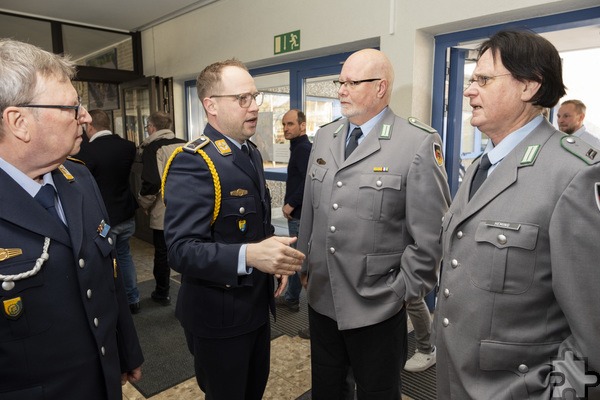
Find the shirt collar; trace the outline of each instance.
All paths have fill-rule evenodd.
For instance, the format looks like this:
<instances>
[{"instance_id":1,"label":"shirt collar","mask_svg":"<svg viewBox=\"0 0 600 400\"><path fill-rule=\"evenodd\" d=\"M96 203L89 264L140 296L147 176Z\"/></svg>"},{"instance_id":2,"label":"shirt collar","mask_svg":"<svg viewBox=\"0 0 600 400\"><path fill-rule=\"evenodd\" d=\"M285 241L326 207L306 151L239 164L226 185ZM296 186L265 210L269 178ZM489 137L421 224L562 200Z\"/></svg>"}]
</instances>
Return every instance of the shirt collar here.
<instances>
[{"instance_id":1,"label":"shirt collar","mask_svg":"<svg viewBox=\"0 0 600 400\"><path fill-rule=\"evenodd\" d=\"M89 140L90 143L96 139L103 136L112 135L112 132L108 130L103 130L95 133Z\"/></svg>"},{"instance_id":2,"label":"shirt collar","mask_svg":"<svg viewBox=\"0 0 600 400\"><path fill-rule=\"evenodd\" d=\"M509 134L495 147L490 139L484 152L487 153L493 168L505 157L521 142L541 123L544 117L542 115L538 115L525 125Z\"/></svg>"},{"instance_id":3,"label":"shirt collar","mask_svg":"<svg viewBox=\"0 0 600 400\"><path fill-rule=\"evenodd\" d=\"M351 132L357 127L361 128L363 134L359 140L359 142L366 137L375 126L381 119L383 115L388 108L389 107L385 107L382 111L368 121L361 125L360 126L350 123L347 139L348 141Z\"/></svg>"}]
</instances>

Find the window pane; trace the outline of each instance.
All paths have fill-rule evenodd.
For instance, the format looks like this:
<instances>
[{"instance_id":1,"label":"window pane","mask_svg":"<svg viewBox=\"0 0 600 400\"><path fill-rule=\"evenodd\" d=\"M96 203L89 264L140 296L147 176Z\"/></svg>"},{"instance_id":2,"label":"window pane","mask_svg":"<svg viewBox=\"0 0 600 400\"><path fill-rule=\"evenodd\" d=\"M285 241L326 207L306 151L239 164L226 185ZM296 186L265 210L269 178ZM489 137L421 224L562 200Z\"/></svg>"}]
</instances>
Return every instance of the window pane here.
<instances>
[{"instance_id":1,"label":"window pane","mask_svg":"<svg viewBox=\"0 0 600 400\"><path fill-rule=\"evenodd\" d=\"M338 79L338 75L331 75L313 78L309 78L305 80L305 112L307 121L306 126L307 135L312 139L319 127L324 124L328 123L341 116L341 108L338 96L338 90L332 80Z\"/></svg>"},{"instance_id":2,"label":"window pane","mask_svg":"<svg viewBox=\"0 0 600 400\"><path fill-rule=\"evenodd\" d=\"M63 31L64 51L72 57L78 65L133 71L133 56L132 39L131 35L66 25L63 25Z\"/></svg>"},{"instance_id":3,"label":"window pane","mask_svg":"<svg viewBox=\"0 0 600 400\"><path fill-rule=\"evenodd\" d=\"M53 52L52 43L51 26L49 22L41 21L32 19L0 14L0 37L6 38L10 38L38 46L47 51Z\"/></svg>"}]
</instances>

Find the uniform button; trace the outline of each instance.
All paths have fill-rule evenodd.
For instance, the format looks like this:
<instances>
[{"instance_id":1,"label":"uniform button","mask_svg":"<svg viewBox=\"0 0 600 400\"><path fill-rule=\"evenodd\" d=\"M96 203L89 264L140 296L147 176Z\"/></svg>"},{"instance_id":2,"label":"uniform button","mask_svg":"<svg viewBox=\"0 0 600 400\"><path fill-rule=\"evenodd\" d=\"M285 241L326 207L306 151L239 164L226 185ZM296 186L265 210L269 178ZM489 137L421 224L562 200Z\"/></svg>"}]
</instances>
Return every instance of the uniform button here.
<instances>
[{"instance_id":1,"label":"uniform button","mask_svg":"<svg viewBox=\"0 0 600 400\"><path fill-rule=\"evenodd\" d=\"M99 323L99 322L98 318L94 318L93 323L95 327L98 327Z\"/></svg>"},{"instance_id":2,"label":"uniform button","mask_svg":"<svg viewBox=\"0 0 600 400\"><path fill-rule=\"evenodd\" d=\"M332 232L332 233L336 231L336 227L335 226L331 226L330 228L330 232Z\"/></svg>"},{"instance_id":3,"label":"uniform button","mask_svg":"<svg viewBox=\"0 0 600 400\"><path fill-rule=\"evenodd\" d=\"M575 139L571 138L573 137L568 137L566 140L567 142L571 144L575 143Z\"/></svg>"},{"instance_id":4,"label":"uniform button","mask_svg":"<svg viewBox=\"0 0 600 400\"><path fill-rule=\"evenodd\" d=\"M105 348L103 345L100 350L101 350L101 353L103 357L105 354Z\"/></svg>"},{"instance_id":5,"label":"uniform button","mask_svg":"<svg viewBox=\"0 0 600 400\"><path fill-rule=\"evenodd\" d=\"M464 236L463 232L462 231L458 231L460 232L457 232L457 238L460 239Z\"/></svg>"},{"instance_id":6,"label":"uniform button","mask_svg":"<svg viewBox=\"0 0 600 400\"><path fill-rule=\"evenodd\" d=\"M225 285L226 288L230 288L232 286L228 284Z\"/></svg>"},{"instance_id":7,"label":"uniform button","mask_svg":"<svg viewBox=\"0 0 600 400\"><path fill-rule=\"evenodd\" d=\"M80 268L84 268L85 266L85 261L83 259L79 259L78 263Z\"/></svg>"},{"instance_id":8,"label":"uniform button","mask_svg":"<svg viewBox=\"0 0 600 400\"><path fill-rule=\"evenodd\" d=\"M444 327L448 327L450 323L448 319L449 318L444 318L442 322L442 323Z\"/></svg>"},{"instance_id":9,"label":"uniform button","mask_svg":"<svg viewBox=\"0 0 600 400\"><path fill-rule=\"evenodd\" d=\"M444 222L445 217L443 216L442 215L441 221Z\"/></svg>"},{"instance_id":10,"label":"uniform button","mask_svg":"<svg viewBox=\"0 0 600 400\"><path fill-rule=\"evenodd\" d=\"M90 289L88 289L86 293L87 298L90 299L91 299L92 295L92 290Z\"/></svg>"},{"instance_id":11,"label":"uniform button","mask_svg":"<svg viewBox=\"0 0 600 400\"><path fill-rule=\"evenodd\" d=\"M109 236L108 241L108 243L112 245L113 243L112 237L111 239Z\"/></svg>"},{"instance_id":12,"label":"uniform button","mask_svg":"<svg viewBox=\"0 0 600 400\"><path fill-rule=\"evenodd\" d=\"M520 364L518 368L519 372L523 373L527 373L528 371L529 370L527 365L523 364Z\"/></svg>"},{"instance_id":13,"label":"uniform button","mask_svg":"<svg viewBox=\"0 0 600 400\"><path fill-rule=\"evenodd\" d=\"M340 181L339 181L336 183L337 187L342 187L343 185L344 184Z\"/></svg>"},{"instance_id":14,"label":"uniform button","mask_svg":"<svg viewBox=\"0 0 600 400\"><path fill-rule=\"evenodd\" d=\"M245 213L245 209L244 207L240 207L239 212L240 214L244 214Z\"/></svg>"},{"instance_id":15,"label":"uniform button","mask_svg":"<svg viewBox=\"0 0 600 400\"><path fill-rule=\"evenodd\" d=\"M330 247L329 252L332 254L336 253L334 252L336 251L334 247Z\"/></svg>"},{"instance_id":16,"label":"uniform button","mask_svg":"<svg viewBox=\"0 0 600 400\"><path fill-rule=\"evenodd\" d=\"M507 243L507 237L503 234L499 234L497 237L498 243L502 244L503 245Z\"/></svg>"},{"instance_id":17,"label":"uniform button","mask_svg":"<svg viewBox=\"0 0 600 400\"><path fill-rule=\"evenodd\" d=\"M376 182L376 186L380 187L382 186L382 182L383 181L379 180L377 181Z\"/></svg>"},{"instance_id":18,"label":"uniform button","mask_svg":"<svg viewBox=\"0 0 600 400\"><path fill-rule=\"evenodd\" d=\"M336 203L335 202L332 206L333 209L336 210L339 208L338 204Z\"/></svg>"},{"instance_id":19,"label":"uniform button","mask_svg":"<svg viewBox=\"0 0 600 400\"><path fill-rule=\"evenodd\" d=\"M13 289L15 287L15 283L12 281L4 281L1 286L5 291L9 291Z\"/></svg>"},{"instance_id":20,"label":"uniform button","mask_svg":"<svg viewBox=\"0 0 600 400\"><path fill-rule=\"evenodd\" d=\"M450 293L449 289L445 288L443 294L444 292L444 295L446 298L449 297Z\"/></svg>"},{"instance_id":21,"label":"uniform button","mask_svg":"<svg viewBox=\"0 0 600 400\"><path fill-rule=\"evenodd\" d=\"M452 268L457 268L459 264L457 260L456 259L452 259L454 260L451 260L451 264Z\"/></svg>"}]
</instances>

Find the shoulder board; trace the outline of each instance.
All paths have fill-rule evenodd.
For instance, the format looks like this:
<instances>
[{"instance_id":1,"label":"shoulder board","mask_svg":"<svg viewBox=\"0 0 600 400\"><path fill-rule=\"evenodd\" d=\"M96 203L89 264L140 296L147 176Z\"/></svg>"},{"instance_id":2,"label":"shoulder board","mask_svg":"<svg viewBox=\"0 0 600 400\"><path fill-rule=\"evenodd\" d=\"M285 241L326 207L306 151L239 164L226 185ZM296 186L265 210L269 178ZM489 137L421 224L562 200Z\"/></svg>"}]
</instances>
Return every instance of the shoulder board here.
<instances>
[{"instance_id":1,"label":"shoulder board","mask_svg":"<svg viewBox=\"0 0 600 400\"><path fill-rule=\"evenodd\" d=\"M78 159L71 156L69 156L68 155L67 160L78 163L84 165L86 165L84 161Z\"/></svg>"},{"instance_id":2,"label":"shoulder board","mask_svg":"<svg viewBox=\"0 0 600 400\"><path fill-rule=\"evenodd\" d=\"M338 121L339 120L343 118L343 116L341 116L329 122L319 126L319 128L321 128Z\"/></svg>"},{"instance_id":3,"label":"shoulder board","mask_svg":"<svg viewBox=\"0 0 600 400\"><path fill-rule=\"evenodd\" d=\"M408 117L408 122L412 125L429 133L432 134L437 132L434 128L430 126L423 123L416 118L414 117Z\"/></svg>"},{"instance_id":4,"label":"shoulder board","mask_svg":"<svg viewBox=\"0 0 600 400\"><path fill-rule=\"evenodd\" d=\"M191 153L195 153L200 149L207 145L210 141L210 140L207 136L201 135L200 137L194 140L187 143L183 146L183 150Z\"/></svg>"},{"instance_id":5,"label":"shoulder board","mask_svg":"<svg viewBox=\"0 0 600 400\"><path fill-rule=\"evenodd\" d=\"M583 140L577 137L566 135L561 139L561 147L582 160L589 165L597 164L600 160L600 150L593 147Z\"/></svg>"}]
</instances>

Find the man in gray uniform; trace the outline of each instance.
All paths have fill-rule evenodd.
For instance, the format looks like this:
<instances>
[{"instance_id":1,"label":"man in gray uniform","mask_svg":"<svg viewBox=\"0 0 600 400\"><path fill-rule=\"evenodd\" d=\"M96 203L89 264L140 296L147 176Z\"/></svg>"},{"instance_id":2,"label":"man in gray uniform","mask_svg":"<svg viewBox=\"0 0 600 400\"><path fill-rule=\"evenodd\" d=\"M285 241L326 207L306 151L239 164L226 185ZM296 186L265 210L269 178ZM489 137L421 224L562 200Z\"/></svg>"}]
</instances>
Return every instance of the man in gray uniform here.
<instances>
[{"instance_id":1,"label":"man in gray uniform","mask_svg":"<svg viewBox=\"0 0 600 400\"><path fill-rule=\"evenodd\" d=\"M342 399L348 368L353 370L359 399L400 399L400 372L407 356L407 330L405 303L419 299L429 292L437 281L436 273L441 257L439 238L441 219L447 209L450 198L443 163L440 137L434 130L413 119L409 121L397 117L388 107L392 91L394 74L389 60L381 51L366 49L352 54L344 63L338 83L343 118L324 127L317 132L308 166L298 244L298 249L307 255L300 277L307 288L311 342L312 394L314 399Z\"/></svg>"},{"instance_id":2,"label":"man in gray uniform","mask_svg":"<svg viewBox=\"0 0 600 400\"><path fill-rule=\"evenodd\" d=\"M600 330L600 287L598 229L600 225L600 154L579 138L563 134L550 125L541 114L543 107L553 107L564 94L560 56L549 41L531 32L505 31L496 34L482 44L475 70L464 93L473 109L471 123L491 138L483 156L471 166L443 222L444 257L434 327L437 351L437 394L439 399L541 399L560 398L569 392L579 397L600 398L597 385L600 360L598 337Z\"/></svg>"}]
</instances>

